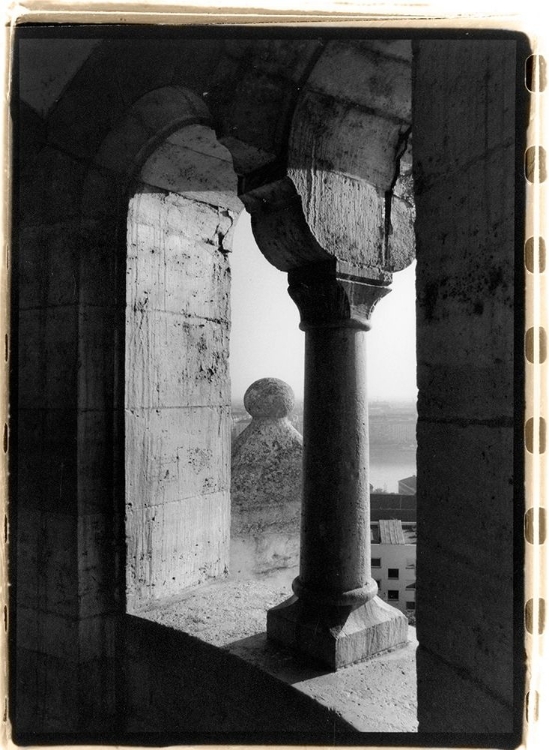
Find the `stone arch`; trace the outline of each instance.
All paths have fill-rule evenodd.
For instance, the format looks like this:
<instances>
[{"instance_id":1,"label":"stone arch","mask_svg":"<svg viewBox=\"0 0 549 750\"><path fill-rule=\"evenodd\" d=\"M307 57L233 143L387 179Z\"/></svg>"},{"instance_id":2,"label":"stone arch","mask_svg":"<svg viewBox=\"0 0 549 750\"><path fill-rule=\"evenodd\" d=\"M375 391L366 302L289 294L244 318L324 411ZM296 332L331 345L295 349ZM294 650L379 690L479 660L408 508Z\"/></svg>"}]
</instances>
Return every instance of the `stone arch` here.
<instances>
[{"instance_id":1,"label":"stone arch","mask_svg":"<svg viewBox=\"0 0 549 750\"><path fill-rule=\"evenodd\" d=\"M229 151L217 141L206 105L183 87L165 87L142 96L101 144L84 187L83 212L101 216L103 231L110 222L111 230L104 238L108 242L117 237L119 274L113 280L118 332L114 355L122 384L117 395L125 416L120 421L118 449L125 476L118 479L125 489L127 606L130 612L152 600L173 596L184 588L224 574L228 566L229 514L229 432L230 386L226 370L228 355L230 276L228 259L234 222L243 206L237 196L237 180ZM163 465L163 477L158 476L157 465Z\"/></svg>"}]
</instances>

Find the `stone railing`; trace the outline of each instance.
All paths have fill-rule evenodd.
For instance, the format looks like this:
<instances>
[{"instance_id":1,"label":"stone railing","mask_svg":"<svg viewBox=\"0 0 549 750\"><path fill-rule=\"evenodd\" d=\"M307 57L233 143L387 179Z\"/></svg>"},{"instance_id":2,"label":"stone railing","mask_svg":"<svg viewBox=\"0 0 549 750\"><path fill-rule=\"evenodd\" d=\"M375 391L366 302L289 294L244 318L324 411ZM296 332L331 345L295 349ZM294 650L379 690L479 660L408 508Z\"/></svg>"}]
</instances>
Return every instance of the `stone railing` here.
<instances>
[{"instance_id":1,"label":"stone railing","mask_svg":"<svg viewBox=\"0 0 549 750\"><path fill-rule=\"evenodd\" d=\"M296 573L299 560L299 544L302 483L302 436L292 425L289 418L295 403L293 391L285 382L274 378L265 378L252 383L244 397L244 406L252 418L251 424L235 439L232 450L231 510L231 575L236 579L262 576L279 579L289 583Z\"/></svg>"}]
</instances>

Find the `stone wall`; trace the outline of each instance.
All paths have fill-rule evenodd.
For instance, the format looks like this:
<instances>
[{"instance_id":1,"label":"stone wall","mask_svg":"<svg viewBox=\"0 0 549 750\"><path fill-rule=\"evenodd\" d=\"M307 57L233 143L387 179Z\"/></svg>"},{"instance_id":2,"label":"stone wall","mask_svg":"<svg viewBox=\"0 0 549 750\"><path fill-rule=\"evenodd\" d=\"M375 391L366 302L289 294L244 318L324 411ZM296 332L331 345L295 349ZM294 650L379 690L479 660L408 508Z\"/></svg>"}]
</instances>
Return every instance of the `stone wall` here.
<instances>
[{"instance_id":1,"label":"stone wall","mask_svg":"<svg viewBox=\"0 0 549 750\"><path fill-rule=\"evenodd\" d=\"M112 383L114 361L105 355L116 334L115 298L108 274L115 262L106 238L113 225L82 218L80 200L87 168L77 155L48 142L45 122L29 108L20 107L16 138L19 173L14 201L18 226L12 249L13 275L12 346L19 373L12 396L12 415L17 411L17 429L12 429L12 508L11 523L17 559L12 561L11 575L18 608L10 624L16 642L15 715L18 730L78 731L82 726L108 725L115 718L115 620L123 595L119 577L121 548L116 544L122 513L116 503L118 483L112 443L101 438L106 425L112 428L119 401ZM111 383L97 381L102 368L111 375Z\"/></svg>"},{"instance_id":2,"label":"stone wall","mask_svg":"<svg viewBox=\"0 0 549 750\"><path fill-rule=\"evenodd\" d=\"M521 582L513 573L514 503L520 500L520 472L515 478L518 497L514 495L515 446L514 419L521 421L522 386L515 373L515 323L520 334L520 308L514 295L522 291L520 272L515 276L515 43L502 41L422 41L415 44L414 147L417 218L418 374L418 547L417 566L419 731L510 732L513 726L513 690L514 642L513 613Z\"/></svg>"},{"instance_id":3,"label":"stone wall","mask_svg":"<svg viewBox=\"0 0 549 750\"><path fill-rule=\"evenodd\" d=\"M184 588L224 574L228 566L229 520L229 470L230 382L228 377L229 313L229 264L227 255L214 246L207 236L209 224L214 234L221 220L215 207L143 186L130 201L128 218L129 236L127 271L126 326L126 394L125 398L127 579L128 611L178 593ZM194 235L195 226L205 226L203 239Z\"/></svg>"},{"instance_id":4,"label":"stone wall","mask_svg":"<svg viewBox=\"0 0 549 750\"><path fill-rule=\"evenodd\" d=\"M171 134L145 161L129 202L127 222L125 373L125 475L127 556L127 608L132 611L178 594L186 588L227 574L229 561L230 473L230 381L228 369L230 318L230 234L241 205L236 195L236 178L229 152L217 142L212 129L195 123Z\"/></svg>"}]
</instances>

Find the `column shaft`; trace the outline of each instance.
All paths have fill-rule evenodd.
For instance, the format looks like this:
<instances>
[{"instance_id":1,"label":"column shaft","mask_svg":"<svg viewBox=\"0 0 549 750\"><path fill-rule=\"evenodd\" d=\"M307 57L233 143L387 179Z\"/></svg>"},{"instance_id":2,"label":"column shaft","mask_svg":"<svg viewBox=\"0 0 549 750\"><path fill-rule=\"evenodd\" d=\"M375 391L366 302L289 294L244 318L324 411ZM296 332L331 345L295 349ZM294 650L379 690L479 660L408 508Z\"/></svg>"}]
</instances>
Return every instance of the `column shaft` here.
<instances>
[{"instance_id":1,"label":"column shaft","mask_svg":"<svg viewBox=\"0 0 549 750\"><path fill-rule=\"evenodd\" d=\"M336 602L339 594L364 587L370 578L369 489L368 421L366 381L366 331L355 327L313 327L306 330L304 425L304 483L301 540L300 582L303 588L335 595Z\"/></svg>"},{"instance_id":2,"label":"column shaft","mask_svg":"<svg viewBox=\"0 0 549 750\"><path fill-rule=\"evenodd\" d=\"M289 292L300 309L302 329L306 331L305 373L303 486L300 573L293 583L294 596L267 612L267 633L270 638L335 669L366 659L377 653L407 643L407 619L403 614L376 597L377 585L370 575L369 468L367 391L366 384L366 334L372 309L387 290L384 286L336 278L332 264L321 264L315 267L299 269L289 275Z\"/></svg>"}]
</instances>

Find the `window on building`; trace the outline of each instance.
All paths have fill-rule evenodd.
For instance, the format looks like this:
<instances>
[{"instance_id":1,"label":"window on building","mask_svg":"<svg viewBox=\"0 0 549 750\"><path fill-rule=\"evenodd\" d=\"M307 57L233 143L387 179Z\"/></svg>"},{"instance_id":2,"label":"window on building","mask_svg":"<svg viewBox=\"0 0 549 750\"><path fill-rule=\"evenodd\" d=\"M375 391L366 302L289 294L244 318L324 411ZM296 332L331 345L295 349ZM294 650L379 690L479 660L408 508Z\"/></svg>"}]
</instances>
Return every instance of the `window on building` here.
<instances>
[{"instance_id":1,"label":"window on building","mask_svg":"<svg viewBox=\"0 0 549 750\"><path fill-rule=\"evenodd\" d=\"M377 568L381 567L381 558L371 558L371 567L373 568Z\"/></svg>"},{"instance_id":2,"label":"window on building","mask_svg":"<svg viewBox=\"0 0 549 750\"><path fill-rule=\"evenodd\" d=\"M397 590L388 590L388 599L391 600L398 600L399 598L399 591Z\"/></svg>"},{"instance_id":3,"label":"window on building","mask_svg":"<svg viewBox=\"0 0 549 750\"><path fill-rule=\"evenodd\" d=\"M411 558L407 558L406 561L406 568L409 569L415 569L415 559Z\"/></svg>"},{"instance_id":4,"label":"window on building","mask_svg":"<svg viewBox=\"0 0 549 750\"><path fill-rule=\"evenodd\" d=\"M406 609L411 610L415 610L416 606L416 605L415 601L407 601L406 604Z\"/></svg>"},{"instance_id":5,"label":"window on building","mask_svg":"<svg viewBox=\"0 0 549 750\"><path fill-rule=\"evenodd\" d=\"M391 579L398 579L399 577L399 569L389 568L388 571L388 578Z\"/></svg>"}]
</instances>

